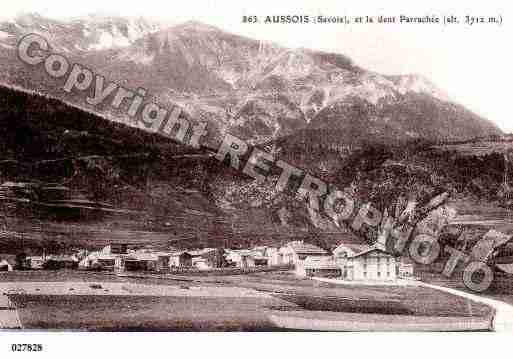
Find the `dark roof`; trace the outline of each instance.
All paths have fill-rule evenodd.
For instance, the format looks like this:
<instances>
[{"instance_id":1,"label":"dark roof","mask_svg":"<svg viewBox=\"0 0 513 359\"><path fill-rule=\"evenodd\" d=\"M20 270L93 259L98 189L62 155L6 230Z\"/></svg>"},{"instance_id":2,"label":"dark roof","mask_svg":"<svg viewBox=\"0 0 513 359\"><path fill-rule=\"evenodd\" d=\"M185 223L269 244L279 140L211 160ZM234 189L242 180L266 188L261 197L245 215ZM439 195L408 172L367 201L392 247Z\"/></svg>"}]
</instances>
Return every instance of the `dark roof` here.
<instances>
[{"instance_id":1,"label":"dark roof","mask_svg":"<svg viewBox=\"0 0 513 359\"><path fill-rule=\"evenodd\" d=\"M354 254L348 253L348 257L357 257L364 254L377 250L390 255L394 255L393 254L388 252L383 248L380 247L376 245L372 246L365 244L343 243L342 243L336 248L342 247L346 248Z\"/></svg>"},{"instance_id":2,"label":"dark roof","mask_svg":"<svg viewBox=\"0 0 513 359\"><path fill-rule=\"evenodd\" d=\"M379 251L388 255L393 256L393 255L385 250L373 246L371 247L367 246L367 250L361 251L359 253L355 253L355 254L349 257L353 258L358 257L374 251Z\"/></svg>"},{"instance_id":3,"label":"dark roof","mask_svg":"<svg viewBox=\"0 0 513 359\"><path fill-rule=\"evenodd\" d=\"M327 254L327 251L319 247L309 243L299 242L291 242L287 245L291 248L297 253L314 254Z\"/></svg>"},{"instance_id":4,"label":"dark roof","mask_svg":"<svg viewBox=\"0 0 513 359\"><path fill-rule=\"evenodd\" d=\"M347 248L352 251L355 255L369 250L371 248L369 245L363 244L344 244L343 246Z\"/></svg>"},{"instance_id":5,"label":"dark roof","mask_svg":"<svg viewBox=\"0 0 513 359\"><path fill-rule=\"evenodd\" d=\"M192 256L202 256L212 252L216 252L216 248L202 248L204 249L190 250L187 252Z\"/></svg>"}]
</instances>

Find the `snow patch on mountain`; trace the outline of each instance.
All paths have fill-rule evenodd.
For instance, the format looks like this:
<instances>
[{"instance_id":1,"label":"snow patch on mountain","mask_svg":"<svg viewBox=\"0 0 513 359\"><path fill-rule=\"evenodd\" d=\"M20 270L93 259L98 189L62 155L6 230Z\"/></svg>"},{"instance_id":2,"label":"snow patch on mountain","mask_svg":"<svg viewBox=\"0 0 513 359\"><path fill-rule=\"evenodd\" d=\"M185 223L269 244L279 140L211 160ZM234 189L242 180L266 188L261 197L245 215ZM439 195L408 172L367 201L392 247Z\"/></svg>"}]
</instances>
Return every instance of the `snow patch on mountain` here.
<instances>
[{"instance_id":1,"label":"snow patch on mountain","mask_svg":"<svg viewBox=\"0 0 513 359\"><path fill-rule=\"evenodd\" d=\"M378 74L372 73L368 73L359 76L350 78L343 76L339 78L335 85L325 89L327 93L326 100L321 107L321 109L332 103L338 101L343 100L348 97L356 97L366 101L376 106L382 101L393 100L397 99L397 95L404 95L410 92L429 95L443 101L450 101L449 97L428 80L422 76L418 75L411 75L397 76L392 80Z\"/></svg>"},{"instance_id":2,"label":"snow patch on mountain","mask_svg":"<svg viewBox=\"0 0 513 359\"><path fill-rule=\"evenodd\" d=\"M277 65L270 74L281 76L292 79L306 77L312 72L315 65L314 61L311 57L304 53L300 51L290 51L286 54L284 54L284 58L279 61Z\"/></svg>"},{"instance_id":3,"label":"snow patch on mountain","mask_svg":"<svg viewBox=\"0 0 513 359\"><path fill-rule=\"evenodd\" d=\"M233 70L228 70L222 69L224 70L216 71L216 75L232 86L235 90L236 86L237 88L236 84L241 77L241 76L237 71Z\"/></svg>"},{"instance_id":4,"label":"snow patch on mountain","mask_svg":"<svg viewBox=\"0 0 513 359\"><path fill-rule=\"evenodd\" d=\"M152 24L142 20L143 19L128 19L120 23L119 19L107 19L103 19L103 25L111 25L104 29L103 30L101 25L96 27L102 30L96 30L89 27L84 28L83 32L85 36L97 36L97 41L89 46L89 49L94 50L101 50L105 49L126 47L129 46L137 40L148 34L154 33L160 29L156 24ZM94 21L99 21L102 19L94 19ZM96 31L102 31L98 34Z\"/></svg>"},{"instance_id":5,"label":"snow patch on mountain","mask_svg":"<svg viewBox=\"0 0 513 359\"><path fill-rule=\"evenodd\" d=\"M329 102L338 101L348 97L357 97L367 101L374 105L378 105L379 101L388 97L393 99L395 96L393 89L388 83L381 83L370 77L363 77L358 84L351 86L346 85L333 87L330 92L329 98Z\"/></svg>"},{"instance_id":6,"label":"snow patch on mountain","mask_svg":"<svg viewBox=\"0 0 513 359\"><path fill-rule=\"evenodd\" d=\"M103 50L113 48L127 47L145 35L158 31L162 25L158 23L141 18L130 18L89 15L85 17L62 19L52 19L44 17L38 14L22 14L11 20L0 22L0 39L11 37L17 38L28 33L37 33L52 41L52 45L57 49L65 48L69 49L96 50Z\"/></svg>"},{"instance_id":7,"label":"snow patch on mountain","mask_svg":"<svg viewBox=\"0 0 513 359\"><path fill-rule=\"evenodd\" d=\"M447 94L438 88L430 81L423 76L419 75L405 75L400 77L396 87L397 91L404 95L408 92L412 92L422 94L426 94L434 97L440 100L445 101L450 101L450 100Z\"/></svg>"},{"instance_id":8,"label":"snow patch on mountain","mask_svg":"<svg viewBox=\"0 0 513 359\"><path fill-rule=\"evenodd\" d=\"M116 27L112 26L111 32L104 31L99 34L99 37L97 42L89 46L89 50L100 50L112 48L117 47L125 47L130 45L129 39L122 35Z\"/></svg>"}]
</instances>

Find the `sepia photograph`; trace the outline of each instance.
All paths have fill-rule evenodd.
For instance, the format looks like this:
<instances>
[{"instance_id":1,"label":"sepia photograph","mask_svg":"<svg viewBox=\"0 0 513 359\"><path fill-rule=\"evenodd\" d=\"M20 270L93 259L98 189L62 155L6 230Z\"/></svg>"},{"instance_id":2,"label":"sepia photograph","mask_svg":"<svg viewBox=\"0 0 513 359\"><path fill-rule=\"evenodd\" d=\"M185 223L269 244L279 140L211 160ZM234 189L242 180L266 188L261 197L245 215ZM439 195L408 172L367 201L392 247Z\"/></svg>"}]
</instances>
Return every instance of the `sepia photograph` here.
<instances>
[{"instance_id":1,"label":"sepia photograph","mask_svg":"<svg viewBox=\"0 0 513 359\"><path fill-rule=\"evenodd\" d=\"M119 1L89 1L82 3L23 0L0 5L0 333L5 353L46 351L44 338L68 335L83 346L116 333L142 345L149 331L165 341L170 333L199 332L246 333L256 346L263 331L271 341L285 334L292 344L308 332L323 333L331 340L348 340L351 331L372 339L379 333L458 333L468 340L482 333L513 334L513 119L509 96L511 79L511 25L506 1L465 6L441 1L429 4L318 1L278 2L148 1L131 4Z\"/></svg>"}]
</instances>

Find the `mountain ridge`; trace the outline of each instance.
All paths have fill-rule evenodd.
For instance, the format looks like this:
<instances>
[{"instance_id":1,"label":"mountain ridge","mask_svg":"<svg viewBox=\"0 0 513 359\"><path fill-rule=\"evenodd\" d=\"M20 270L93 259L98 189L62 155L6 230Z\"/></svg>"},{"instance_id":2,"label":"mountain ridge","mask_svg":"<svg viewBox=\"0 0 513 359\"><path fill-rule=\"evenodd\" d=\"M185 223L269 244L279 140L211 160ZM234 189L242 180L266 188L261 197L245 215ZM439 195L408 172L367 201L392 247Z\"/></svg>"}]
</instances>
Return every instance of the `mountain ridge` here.
<instances>
[{"instance_id":1,"label":"mountain ridge","mask_svg":"<svg viewBox=\"0 0 513 359\"><path fill-rule=\"evenodd\" d=\"M424 77L417 75L383 75L360 68L346 55L306 49L292 49L226 32L216 27L196 21L191 21L167 27L150 27L122 46L110 43L103 47L84 39L85 20L75 20L79 30L57 33L65 25L59 24L47 29L49 40L71 57L113 80L131 88L145 87L157 103L179 105L193 119L207 122L217 142L227 133L236 134L251 143L265 143L323 123L322 127L336 129L344 123L343 116L339 123L324 120L337 115L337 110L348 106L356 111L368 130L359 136L371 138L379 132L390 132L394 137L405 138L428 136L427 140L460 140L503 133L496 126L451 101L445 93ZM41 93L46 89L52 96L66 100L65 95L50 84L38 83L39 74L18 72L19 66L12 50L5 57L4 69L0 71L9 83L31 88L40 87ZM127 25L129 20L106 18L99 18L98 32L109 32L109 39L120 31L117 22ZM18 28L0 40L0 45L12 46L12 39L24 32ZM72 39L75 45L85 41L95 49L87 51L75 49L67 45ZM29 28L45 26L43 17L35 17ZM432 124L420 109L434 115L436 120ZM416 124L406 124L400 109ZM0 31L8 31L7 23L0 23ZM72 98L74 104L84 106ZM90 38L98 39L98 34Z\"/></svg>"}]
</instances>

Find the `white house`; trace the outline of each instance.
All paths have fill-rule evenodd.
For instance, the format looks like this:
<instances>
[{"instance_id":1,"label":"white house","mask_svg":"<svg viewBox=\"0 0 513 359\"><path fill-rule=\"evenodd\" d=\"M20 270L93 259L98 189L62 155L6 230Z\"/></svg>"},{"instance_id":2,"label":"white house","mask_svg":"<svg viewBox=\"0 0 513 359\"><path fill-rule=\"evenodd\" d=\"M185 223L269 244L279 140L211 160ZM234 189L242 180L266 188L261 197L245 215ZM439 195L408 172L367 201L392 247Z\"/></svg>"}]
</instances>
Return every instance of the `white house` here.
<instances>
[{"instance_id":1,"label":"white house","mask_svg":"<svg viewBox=\"0 0 513 359\"><path fill-rule=\"evenodd\" d=\"M6 260L4 259L2 260L0 260L0 271L12 271L13 269L12 265Z\"/></svg>"},{"instance_id":2,"label":"white house","mask_svg":"<svg viewBox=\"0 0 513 359\"><path fill-rule=\"evenodd\" d=\"M202 249L192 250L188 251L192 258L192 266L199 269L206 270L214 268L217 266L217 248L204 248Z\"/></svg>"},{"instance_id":3,"label":"white house","mask_svg":"<svg viewBox=\"0 0 513 359\"><path fill-rule=\"evenodd\" d=\"M255 267L254 252L248 249L244 249L242 250L229 250L226 256L226 260L230 262L234 263L237 268L244 268Z\"/></svg>"},{"instance_id":4,"label":"white house","mask_svg":"<svg viewBox=\"0 0 513 359\"><path fill-rule=\"evenodd\" d=\"M278 248L272 247L267 247L264 253L264 255L267 259L269 267L270 266L275 266L282 265L283 263L283 255L279 250Z\"/></svg>"},{"instance_id":5,"label":"white house","mask_svg":"<svg viewBox=\"0 0 513 359\"><path fill-rule=\"evenodd\" d=\"M28 264L31 269L43 269L44 264L46 260L47 259L43 256L30 256L26 258L26 260Z\"/></svg>"},{"instance_id":6,"label":"white house","mask_svg":"<svg viewBox=\"0 0 513 359\"><path fill-rule=\"evenodd\" d=\"M283 264L290 264L294 265L294 270L298 276L304 276L305 272L304 263L307 257L312 256L316 257L325 256L329 256L329 253L325 250L319 247L309 243L305 243L304 241L293 241L288 243L284 246L280 248L279 252L282 254Z\"/></svg>"},{"instance_id":7,"label":"white house","mask_svg":"<svg viewBox=\"0 0 513 359\"><path fill-rule=\"evenodd\" d=\"M334 258L337 264L342 269L342 279L346 280L365 281L392 281L397 279L397 266L396 259L393 255L388 253L382 248L364 245L342 244L334 250Z\"/></svg>"},{"instance_id":8,"label":"white house","mask_svg":"<svg viewBox=\"0 0 513 359\"><path fill-rule=\"evenodd\" d=\"M299 268L296 272L300 275L304 275L306 277L321 277L336 278L341 276L341 268L337 264L332 257L326 256L310 256L305 259L303 266Z\"/></svg>"},{"instance_id":9,"label":"white house","mask_svg":"<svg viewBox=\"0 0 513 359\"><path fill-rule=\"evenodd\" d=\"M102 248L101 252L104 254L127 254L128 252L128 244L124 243L112 243Z\"/></svg>"},{"instance_id":10,"label":"white house","mask_svg":"<svg viewBox=\"0 0 513 359\"><path fill-rule=\"evenodd\" d=\"M173 253L160 251L161 252L154 252L152 253L157 259L156 271L165 271L169 270L171 262L171 258L172 254Z\"/></svg>"},{"instance_id":11,"label":"white house","mask_svg":"<svg viewBox=\"0 0 513 359\"><path fill-rule=\"evenodd\" d=\"M295 264L293 265L301 264L309 256L327 256L329 255L327 251L319 247L309 243L305 243L304 241L292 241L281 247L279 251L282 255L283 260L283 264Z\"/></svg>"},{"instance_id":12,"label":"white house","mask_svg":"<svg viewBox=\"0 0 513 359\"><path fill-rule=\"evenodd\" d=\"M407 258L400 258L402 259L398 261L397 270L397 274L399 278L408 279L415 279L414 264L411 259Z\"/></svg>"},{"instance_id":13,"label":"white house","mask_svg":"<svg viewBox=\"0 0 513 359\"><path fill-rule=\"evenodd\" d=\"M192 255L186 251L179 251L181 252L176 252L171 255L169 264L170 268L185 267L192 267Z\"/></svg>"},{"instance_id":14,"label":"white house","mask_svg":"<svg viewBox=\"0 0 513 359\"><path fill-rule=\"evenodd\" d=\"M113 270L116 263L116 259L120 257L119 255L109 254L99 251L101 252L91 252L84 258L79 262L78 267L84 269L96 269Z\"/></svg>"},{"instance_id":15,"label":"white house","mask_svg":"<svg viewBox=\"0 0 513 359\"><path fill-rule=\"evenodd\" d=\"M257 249L249 249L231 250L227 250L226 259L229 262L233 263L238 268L245 268L261 266L265 266L269 265L269 258L266 254L266 249L259 248Z\"/></svg>"}]
</instances>

